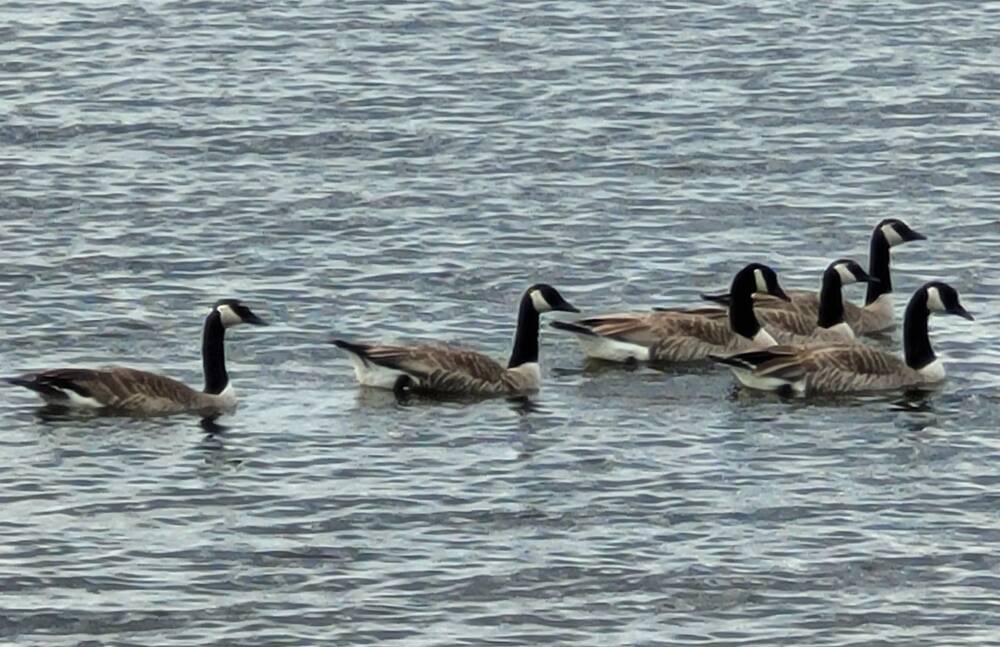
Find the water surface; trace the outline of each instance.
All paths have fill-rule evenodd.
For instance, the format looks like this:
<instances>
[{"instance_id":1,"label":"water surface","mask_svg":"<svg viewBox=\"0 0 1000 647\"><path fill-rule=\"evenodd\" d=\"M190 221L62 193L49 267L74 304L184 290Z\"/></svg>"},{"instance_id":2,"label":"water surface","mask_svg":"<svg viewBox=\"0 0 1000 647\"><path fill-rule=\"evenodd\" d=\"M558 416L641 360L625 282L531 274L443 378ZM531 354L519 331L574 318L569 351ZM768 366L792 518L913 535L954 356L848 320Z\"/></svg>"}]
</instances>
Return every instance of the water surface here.
<instances>
[{"instance_id":1,"label":"water surface","mask_svg":"<svg viewBox=\"0 0 1000 647\"><path fill-rule=\"evenodd\" d=\"M997 644L1000 523L997 354L1000 167L1000 24L990 6L961 1L814 4L782 1L644 4L611 2L440 3L7 2L0 11L0 216L3 226L1 358L6 373L50 366L125 363L200 383L199 334L206 308L220 296L241 296L275 326L232 331L226 351L242 406L211 435L194 419L84 418L46 415L29 393L9 388L0 399L0 642L28 645L352 644L445 645L946 645ZM530 402L406 402L362 390L328 337L449 339L505 358L520 291L535 281L551 282L586 313L694 302L751 259L773 264L787 287L815 286L826 262L842 255L866 260L868 231L882 217L901 217L931 240L896 249L893 268L900 303L924 280L945 279L958 287L976 322L937 317L932 335L952 377L940 391L912 400L898 394L793 402L737 390L728 374L713 369L632 371L585 364L573 340L543 331L544 389ZM898 331L880 342L898 348Z\"/></svg>"}]
</instances>

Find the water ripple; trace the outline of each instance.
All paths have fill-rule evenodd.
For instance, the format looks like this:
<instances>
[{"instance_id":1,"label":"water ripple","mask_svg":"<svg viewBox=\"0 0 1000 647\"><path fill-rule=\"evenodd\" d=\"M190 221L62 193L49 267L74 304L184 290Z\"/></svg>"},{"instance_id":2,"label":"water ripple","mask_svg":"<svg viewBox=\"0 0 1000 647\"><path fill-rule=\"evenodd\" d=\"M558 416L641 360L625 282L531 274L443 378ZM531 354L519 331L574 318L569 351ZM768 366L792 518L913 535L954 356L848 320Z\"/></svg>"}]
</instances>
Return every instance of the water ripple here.
<instances>
[{"instance_id":1,"label":"water ripple","mask_svg":"<svg viewBox=\"0 0 1000 647\"><path fill-rule=\"evenodd\" d=\"M38 409L30 394L10 390L0 410L5 468L0 495L0 640L22 644L564 644L724 645L993 644L997 628L997 494L997 312L997 123L1000 80L991 66L997 21L988 7L954 1L831 6L782 2L641 5L614 3L223 3L213 0L96 6L50 0L5 3L0 88L0 210L6 242L0 281L6 295L2 357L8 373L51 365L125 363L200 384L199 334L206 306L221 296L240 295L276 324L264 330L233 331L227 351L242 406L215 428L187 419L79 418ZM505 357L520 291L533 281L551 281L588 312L695 302L749 259L773 263L787 285L812 286L831 257L866 258L868 228L888 215L904 218L931 239L894 252L894 281L901 299L924 280L945 279L957 285L976 322L936 317L932 334L952 377L943 390L915 400L895 395L794 402L742 391L717 370L630 370L584 363L571 340L543 331L546 388L530 401L438 402L359 390L329 336L448 339ZM898 330L879 342L898 349Z\"/></svg>"}]
</instances>

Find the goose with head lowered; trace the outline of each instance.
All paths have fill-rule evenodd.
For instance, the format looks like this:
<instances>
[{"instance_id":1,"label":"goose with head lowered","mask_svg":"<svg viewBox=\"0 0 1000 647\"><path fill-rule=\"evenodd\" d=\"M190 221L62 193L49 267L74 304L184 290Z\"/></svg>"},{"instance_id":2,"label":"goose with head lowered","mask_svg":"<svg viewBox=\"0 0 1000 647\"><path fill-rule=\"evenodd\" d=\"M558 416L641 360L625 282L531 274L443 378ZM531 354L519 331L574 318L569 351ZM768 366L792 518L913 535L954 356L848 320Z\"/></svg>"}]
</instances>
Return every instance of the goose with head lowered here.
<instances>
[{"instance_id":1,"label":"goose with head lowered","mask_svg":"<svg viewBox=\"0 0 1000 647\"><path fill-rule=\"evenodd\" d=\"M576 335L586 355L593 358L621 362L649 361L656 362L687 362L707 359L711 353L729 353L772 345L777 343L760 324L754 312L753 294L764 293L787 299L772 268L753 262L741 269L732 280L728 312L714 307L691 309L662 309L658 311L601 315L570 322L552 322L553 327Z\"/></svg>"},{"instance_id":2,"label":"goose with head lowered","mask_svg":"<svg viewBox=\"0 0 1000 647\"><path fill-rule=\"evenodd\" d=\"M869 252L869 274L878 281L869 282L866 295L865 305L861 307L849 302L844 303L844 320L856 334L870 334L890 329L895 323L892 298L893 289L890 272L890 248L904 243L919 240L926 240L926 236L915 231L900 219L891 218L880 221L872 230ZM813 291L801 290L789 290L790 302L782 306L772 304L772 307L795 310L813 321L818 315L820 307L820 295ZM701 298L725 305L728 299L726 294L703 294Z\"/></svg>"},{"instance_id":3,"label":"goose with head lowered","mask_svg":"<svg viewBox=\"0 0 1000 647\"><path fill-rule=\"evenodd\" d=\"M541 382L538 338L541 313L553 311L578 312L554 287L546 284L535 284L528 288L521 298L512 352L506 367L485 354L441 344L417 344L413 345L357 343L335 338L332 343L347 352L354 367L357 380L361 385L390 389L401 395L409 391L429 394L483 396L523 394L538 390Z\"/></svg>"},{"instance_id":4,"label":"goose with head lowered","mask_svg":"<svg viewBox=\"0 0 1000 647\"><path fill-rule=\"evenodd\" d=\"M218 415L236 407L236 397L225 366L224 337L226 329L242 324L263 325L268 324L237 299L223 299L215 304L204 321L202 353L205 382L204 391L196 390L177 380L155 373L118 366L99 368L57 368L28 373L5 380L10 383L35 391L47 404L74 409L103 410L112 413L139 415L156 415L188 412L206 416Z\"/></svg>"},{"instance_id":5,"label":"goose with head lowered","mask_svg":"<svg viewBox=\"0 0 1000 647\"><path fill-rule=\"evenodd\" d=\"M973 319L960 302L958 291L944 282L930 282L918 289L911 298L904 316L903 357L880 349L859 344L818 344L802 346L779 346L731 355L712 356L713 360L729 366L742 384L755 389L803 394L828 394L915 388L932 385L944 379L945 372L930 343L928 332L928 319L932 313L945 313Z\"/></svg>"}]
</instances>

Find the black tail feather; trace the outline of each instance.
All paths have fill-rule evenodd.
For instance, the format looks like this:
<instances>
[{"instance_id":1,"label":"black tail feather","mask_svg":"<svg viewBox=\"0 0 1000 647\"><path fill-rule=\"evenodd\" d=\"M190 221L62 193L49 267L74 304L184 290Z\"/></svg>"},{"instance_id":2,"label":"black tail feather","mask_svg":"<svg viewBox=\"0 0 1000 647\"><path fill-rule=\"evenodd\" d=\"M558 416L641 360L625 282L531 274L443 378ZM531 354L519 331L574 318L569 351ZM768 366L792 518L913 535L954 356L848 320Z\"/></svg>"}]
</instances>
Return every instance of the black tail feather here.
<instances>
[{"instance_id":1,"label":"black tail feather","mask_svg":"<svg viewBox=\"0 0 1000 647\"><path fill-rule=\"evenodd\" d=\"M340 339L332 339L331 343L347 351L363 357L367 357L368 349L369 347L365 344L359 344Z\"/></svg>"},{"instance_id":2,"label":"black tail feather","mask_svg":"<svg viewBox=\"0 0 1000 647\"><path fill-rule=\"evenodd\" d=\"M576 334L580 334L592 336L599 336L589 328L572 322L558 321L550 321L550 326L556 329L567 331Z\"/></svg>"},{"instance_id":3,"label":"black tail feather","mask_svg":"<svg viewBox=\"0 0 1000 647\"><path fill-rule=\"evenodd\" d=\"M55 387L47 381L43 381L36 375L29 374L29 375L7 378L2 380L10 384L26 388L39 394L51 400L68 400L69 396L65 391Z\"/></svg>"},{"instance_id":4,"label":"black tail feather","mask_svg":"<svg viewBox=\"0 0 1000 647\"><path fill-rule=\"evenodd\" d=\"M368 354L369 346L365 344L359 344L340 339L332 339L331 343L338 347L359 357L365 365L368 365L370 361Z\"/></svg>"},{"instance_id":5,"label":"black tail feather","mask_svg":"<svg viewBox=\"0 0 1000 647\"><path fill-rule=\"evenodd\" d=\"M734 367L751 370L755 368L755 365L745 360L739 355L722 355L710 354L709 359L717 363Z\"/></svg>"},{"instance_id":6,"label":"black tail feather","mask_svg":"<svg viewBox=\"0 0 1000 647\"><path fill-rule=\"evenodd\" d=\"M730 355L709 355L712 360L722 364L753 370L765 363L783 355L767 349L756 350L747 351Z\"/></svg>"}]
</instances>

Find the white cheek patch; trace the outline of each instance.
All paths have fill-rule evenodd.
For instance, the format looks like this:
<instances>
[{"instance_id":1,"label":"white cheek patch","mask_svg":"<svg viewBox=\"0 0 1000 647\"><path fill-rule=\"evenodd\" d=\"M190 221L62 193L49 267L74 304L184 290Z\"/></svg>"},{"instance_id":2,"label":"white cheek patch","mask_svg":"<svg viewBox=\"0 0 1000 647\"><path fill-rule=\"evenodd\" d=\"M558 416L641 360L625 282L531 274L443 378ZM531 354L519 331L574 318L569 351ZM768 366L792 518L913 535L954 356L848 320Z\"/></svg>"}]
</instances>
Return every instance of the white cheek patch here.
<instances>
[{"instance_id":1,"label":"white cheek patch","mask_svg":"<svg viewBox=\"0 0 1000 647\"><path fill-rule=\"evenodd\" d=\"M540 313L552 311L551 305L545 299L540 290L535 289L531 291L529 296L536 311Z\"/></svg>"},{"instance_id":2,"label":"white cheek patch","mask_svg":"<svg viewBox=\"0 0 1000 647\"><path fill-rule=\"evenodd\" d=\"M224 304L217 307L216 310L220 315L223 326L227 328L242 323L242 320L229 305Z\"/></svg>"},{"instance_id":3,"label":"white cheek patch","mask_svg":"<svg viewBox=\"0 0 1000 647\"><path fill-rule=\"evenodd\" d=\"M882 227L882 232L890 247L898 245L904 241L901 235L897 232L892 224L887 224Z\"/></svg>"},{"instance_id":4,"label":"white cheek patch","mask_svg":"<svg viewBox=\"0 0 1000 647\"><path fill-rule=\"evenodd\" d=\"M929 311L934 312L943 312L947 310L941 298L940 291L936 287L932 287L927 290L927 306Z\"/></svg>"},{"instance_id":5,"label":"white cheek patch","mask_svg":"<svg viewBox=\"0 0 1000 647\"><path fill-rule=\"evenodd\" d=\"M757 288L757 292L762 293L768 293L767 284L762 271L759 269L755 269L754 274Z\"/></svg>"},{"instance_id":6,"label":"white cheek patch","mask_svg":"<svg viewBox=\"0 0 1000 647\"><path fill-rule=\"evenodd\" d=\"M858 279L846 264L839 264L835 266L837 271L841 278L842 284L850 284L856 282Z\"/></svg>"}]
</instances>

